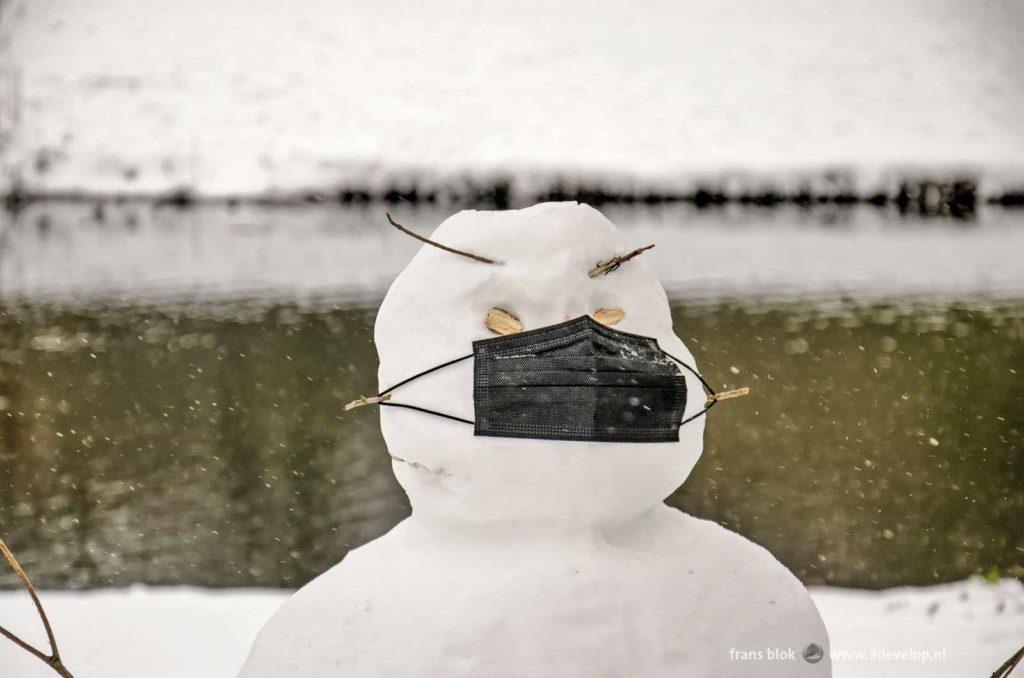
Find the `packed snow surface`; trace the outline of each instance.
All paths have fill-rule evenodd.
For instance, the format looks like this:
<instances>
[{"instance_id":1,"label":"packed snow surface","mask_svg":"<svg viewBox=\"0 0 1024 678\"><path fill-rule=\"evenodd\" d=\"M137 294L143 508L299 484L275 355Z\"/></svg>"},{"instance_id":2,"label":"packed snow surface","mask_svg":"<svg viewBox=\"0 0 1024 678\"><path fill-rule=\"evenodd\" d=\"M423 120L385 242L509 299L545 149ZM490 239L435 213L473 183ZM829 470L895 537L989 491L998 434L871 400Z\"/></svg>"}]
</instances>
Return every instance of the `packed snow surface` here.
<instances>
[{"instance_id":1,"label":"packed snow surface","mask_svg":"<svg viewBox=\"0 0 1024 678\"><path fill-rule=\"evenodd\" d=\"M64 657L77 678L224 678L236 675L254 635L290 592L248 589L219 590L137 587L79 592L44 591L41 596L53 622ZM903 588L876 592L812 586L811 593L824 618L832 643L834 674L837 678L956 678L988 676L1024 642L1024 586L1018 580L1003 580L994 584L974 580L923 588ZM13 629L43 648L46 640L26 594L21 591L0 592L0 624ZM35 659L0 638L0 665L4 678L48 678L54 674ZM749 661L744 675L755 675L756 660Z\"/></svg>"},{"instance_id":2,"label":"packed snow surface","mask_svg":"<svg viewBox=\"0 0 1024 678\"><path fill-rule=\"evenodd\" d=\"M451 175L507 174L526 183L547 174L653 188L689 186L691 177L727 173L750 185L838 168L870 186L895 170L962 170L997 184L1005 174L1022 179L1024 88L1019 86L1024 43L1018 38L1024 15L1021 3L944 0L785 2L662 0L653 3L521 2L447 0L426 5L235 0L140 3L129 0L15 0L4 8L0 62L0 145L4 165L0 188L19 184L27 190L144 193L184 187L201 194L258 194L437 181Z\"/></svg>"}]
</instances>

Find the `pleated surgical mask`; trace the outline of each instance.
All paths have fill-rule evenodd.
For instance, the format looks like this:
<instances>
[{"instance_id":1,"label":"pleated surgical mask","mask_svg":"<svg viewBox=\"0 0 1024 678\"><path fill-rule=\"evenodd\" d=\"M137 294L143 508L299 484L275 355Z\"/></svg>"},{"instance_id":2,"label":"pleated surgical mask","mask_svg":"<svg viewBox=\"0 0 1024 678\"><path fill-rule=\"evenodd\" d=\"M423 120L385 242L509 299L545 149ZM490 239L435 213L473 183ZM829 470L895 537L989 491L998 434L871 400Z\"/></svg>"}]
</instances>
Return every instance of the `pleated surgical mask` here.
<instances>
[{"instance_id":1,"label":"pleated surgical mask","mask_svg":"<svg viewBox=\"0 0 1024 678\"><path fill-rule=\"evenodd\" d=\"M405 408L473 425L475 435L550 440L616 442L678 442L680 427L706 413L718 400L747 394L748 388L717 394L695 369L664 351L653 338L627 333L603 325L587 315L567 321L543 328L472 342L473 352L425 370L381 391L376 397L361 398L346 405L345 410L368 404ZM467 419L424 407L392 401L392 393L400 387L433 372L473 357L474 363L474 420ZM684 419L688 398L687 384L680 367L697 376L707 394L700 411Z\"/></svg>"}]
</instances>

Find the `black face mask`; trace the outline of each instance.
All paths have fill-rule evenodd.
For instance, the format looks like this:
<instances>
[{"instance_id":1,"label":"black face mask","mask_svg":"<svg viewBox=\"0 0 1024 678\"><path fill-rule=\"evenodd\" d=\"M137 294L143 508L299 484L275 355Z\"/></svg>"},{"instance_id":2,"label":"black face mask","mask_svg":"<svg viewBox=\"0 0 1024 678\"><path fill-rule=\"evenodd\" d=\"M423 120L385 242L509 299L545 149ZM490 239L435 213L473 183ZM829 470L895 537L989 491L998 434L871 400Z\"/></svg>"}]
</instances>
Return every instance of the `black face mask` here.
<instances>
[{"instance_id":1,"label":"black face mask","mask_svg":"<svg viewBox=\"0 0 1024 678\"><path fill-rule=\"evenodd\" d=\"M680 426L706 413L719 398L696 370L662 350L655 339L619 331L598 323L587 315L549 327L473 342L473 352L416 374L384 390L374 398L362 398L347 405L346 409L368 404L406 408L474 425L474 435L557 440L623 442L677 442ZM426 374L474 357L474 421L413 405L389 401L394 390ZM683 420L687 399L687 387L680 365L698 377L709 395L701 411Z\"/></svg>"}]
</instances>

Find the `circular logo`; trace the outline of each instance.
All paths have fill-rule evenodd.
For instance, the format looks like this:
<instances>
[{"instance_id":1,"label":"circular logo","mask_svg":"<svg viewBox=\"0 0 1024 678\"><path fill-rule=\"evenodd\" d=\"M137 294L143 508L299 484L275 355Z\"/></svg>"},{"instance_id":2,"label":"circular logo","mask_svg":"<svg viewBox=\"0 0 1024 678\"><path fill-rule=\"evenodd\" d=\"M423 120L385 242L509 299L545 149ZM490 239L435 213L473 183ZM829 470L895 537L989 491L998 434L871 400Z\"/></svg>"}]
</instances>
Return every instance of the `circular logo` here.
<instances>
[{"instance_id":1,"label":"circular logo","mask_svg":"<svg viewBox=\"0 0 1024 678\"><path fill-rule=\"evenodd\" d=\"M810 643L803 649L802 656L809 663L814 664L819 662L823 658L824 654L823 649L818 645L814 643Z\"/></svg>"}]
</instances>

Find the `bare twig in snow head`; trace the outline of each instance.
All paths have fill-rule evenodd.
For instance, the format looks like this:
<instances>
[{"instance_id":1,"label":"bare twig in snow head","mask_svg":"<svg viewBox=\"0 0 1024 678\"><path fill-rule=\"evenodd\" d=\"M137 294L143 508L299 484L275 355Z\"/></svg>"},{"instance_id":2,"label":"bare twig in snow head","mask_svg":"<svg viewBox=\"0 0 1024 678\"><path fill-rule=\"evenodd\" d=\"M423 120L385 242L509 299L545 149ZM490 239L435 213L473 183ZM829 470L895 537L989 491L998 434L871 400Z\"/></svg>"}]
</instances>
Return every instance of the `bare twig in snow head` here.
<instances>
[{"instance_id":1,"label":"bare twig in snow head","mask_svg":"<svg viewBox=\"0 0 1024 678\"><path fill-rule=\"evenodd\" d=\"M748 395L750 391L749 387L743 387L731 390L714 394L707 397L707 403L740 397Z\"/></svg>"},{"instance_id":2,"label":"bare twig in snow head","mask_svg":"<svg viewBox=\"0 0 1024 678\"><path fill-rule=\"evenodd\" d=\"M73 678L72 675L62 663L51 625L39 598L35 588L28 577L4 542L0 538L0 551L17 575L24 587L28 592L43 624L50 647L51 654L48 655L29 644L2 626L0 626L0 634L48 665L57 673L65 678Z\"/></svg>"},{"instance_id":3,"label":"bare twig in snow head","mask_svg":"<svg viewBox=\"0 0 1024 678\"><path fill-rule=\"evenodd\" d=\"M377 404L385 402L391 398L391 394L384 394L386 395L374 396L361 396L357 399L350 402L343 407L344 411L349 411L358 407L373 404Z\"/></svg>"},{"instance_id":4,"label":"bare twig in snow head","mask_svg":"<svg viewBox=\"0 0 1024 678\"><path fill-rule=\"evenodd\" d=\"M646 251L656 246L652 244L650 245L638 248L624 255L614 257L605 262L600 262L592 269L588 272L588 276L592 278L602 274L608 274L618 269L621 264L626 262Z\"/></svg>"},{"instance_id":5,"label":"bare twig in snow head","mask_svg":"<svg viewBox=\"0 0 1024 678\"><path fill-rule=\"evenodd\" d=\"M420 241L448 252L469 258L482 263L493 264L501 264L498 261L468 252L453 248L434 241L415 233L393 220L390 214L386 212L386 216L390 224L400 231Z\"/></svg>"}]
</instances>

